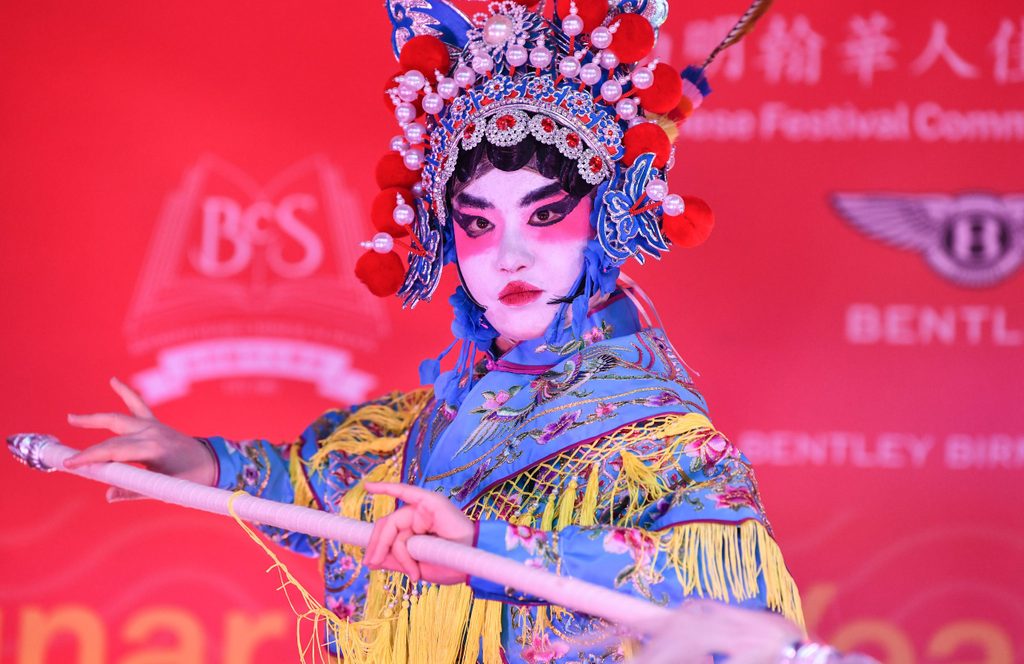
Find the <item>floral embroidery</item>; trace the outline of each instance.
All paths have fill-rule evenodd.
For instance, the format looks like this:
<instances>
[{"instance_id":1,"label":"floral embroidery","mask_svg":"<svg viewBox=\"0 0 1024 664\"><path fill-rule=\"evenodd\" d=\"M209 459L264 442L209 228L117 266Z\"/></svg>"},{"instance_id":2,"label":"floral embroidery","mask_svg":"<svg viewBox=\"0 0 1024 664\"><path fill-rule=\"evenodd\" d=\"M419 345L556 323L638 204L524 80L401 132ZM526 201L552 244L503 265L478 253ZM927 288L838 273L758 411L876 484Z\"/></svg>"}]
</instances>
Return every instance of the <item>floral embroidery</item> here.
<instances>
[{"instance_id":1,"label":"floral embroidery","mask_svg":"<svg viewBox=\"0 0 1024 664\"><path fill-rule=\"evenodd\" d=\"M546 425L537 439L538 444L545 444L569 430L577 421L582 413L581 409L562 415L555 421Z\"/></svg>"},{"instance_id":2,"label":"floral embroidery","mask_svg":"<svg viewBox=\"0 0 1024 664\"><path fill-rule=\"evenodd\" d=\"M260 471L253 463L246 463L242 469L242 475L245 485L250 487L255 486L259 479Z\"/></svg>"},{"instance_id":3,"label":"floral embroidery","mask_svg":"<svg viewBox=\"0 0 1024 664\"><path fill-rule=\"evenodd\" d=\"M604 552L616 555L629 554L631 562L616 573L613 586L619 587L628 582L632 584L640 594L654 600L650 586L661 582L663 577L654 563L657 550L653 535L636 528L619 528L607 529L595 528L595 533L606 532L601 545Z\"/></svg>"},{"instance_id":4,"label":"floral embroidery","mask_svg":"<svg viewBox=\"0 0 1024 664\"><path fill-rule=\"evenodd\" d=\"M691 466L691 472L716 464L726 458L738 458L739 454L735 447L723 435L715 434L696 439L684 446L684 452L693 459Z\"/></svg>"},{"instance_id":5,"label":"floral embroidery","mask_svg":"<svg viewBox=\"0 0 1024 664\"><path fill-rule=\"evenodd\" d=\"M348 620L356 614L357 608L355 603L350 599L347 600L337 596L329 595L326 600L327 608L337 615L341 620Z\"/></svg>"},{"instance_id":6,"label":"floral embroidery","mask_svg":"<svg viewBox=\"0 0 1024 664\"><path fill-rule=\"evenodd\" d=\"M475 414L482 414L487 418L504 414L514 414L514 411L503 412L503 408L507 402L519 392L522 386L518 385L512 385L508 390L488 391L482 391L483 402L480 406L470 411Z\"/></svg>"},{"instance_id":7,"label":"floral embroidery","mask_svg":"<svg viewBox=\"0 0 1024 664\"><path fill-rule=\"evenodd\" d=\"M682 401L676 393L664 390L657 394L646 399L646 405L656 407L678 404L682 404Z\"/></svg>"},{"instance_id":8,"label":"floral embroidery","mask_svg":"<svg viewBox=\"0 0 1024 664\"><path fill-rule=\"evenodd\" d=\"M512 392L502 390L496 393L492 392L484 392L485 401L482 407L485 410L494 410L505 404L512 395Z\"/></svg>"},{"instance_id":9,"label":"floral embroidery","mask_svg":"<svg viewBox=\"0 0 1024 664\"><path fill-rule=\"evenodd\" d=\"M635 528L613 528L605 536L603 542L603 550L610 553L617 554L629 553L633 560L638 564L646 564L652 560L655 552L655 545L653 540L650 536Z\"/></svg>"},{"instance_id":10,"label":"floral embroidery","mask_svg":"<svg viewBox=\"0 0 1024 664\"><path fill-rule=\"evenodd\" d=\"M350 571L356 569L356 565L355 561L353 557L349 555L341 555L337 560L337 568L341 571Z\"/></svg>"},{"instance_id":11,"label":"floral embroidery","mask_svg":"<svg viewBox=\"0 0 1024 664\"><path fill-rule=\"evenodd\" d=\"M230 440L226 440L227 445L229 452L236 453L242 453L244 454L250 451L253 447L257 447L261 442L259 439L247 439L238 441Z\"/></svg>"},{"instance_id":12,"label":"floral embroidery","mask_svg":"<svg viewBox=\"0 0 1024 664\"><path fill-rule=\"evenodd\" d=\"M596 326L587 331L583 332L580 339L573 339L561 345L554 344L550 345L545 344L538 347L537 352L551 351L559 355L567 355L571 353L580 351L592 345L612 337L613 330L607 321L602 321L600 327Z\"/></svg>"},{"instance_id":13,"label":"floral embroidery","mask_svg":"<svg viewBox=\"0 0 1024 664\"><path fill-rule=\"evenodd\" d=\"M472 475L452 496L457 500L465 500L473 490L477 488L488 474L491 467L491 460L489 459L479 464Z\"/></svg>"},{"instance_id":14,"label":"floral embroidery","mask_svg":"<svg viewBox=\"0 0 1024 664\"><path fill-rule=\"evenodd\" d=\"M564 642L556 640L553 644L551 641L547 631L534 635L531 645L522 650L522 654L523 660L529 664L545 664L551 662L564 656L568 653L569 647Z\"/></svg>"},{"instance_id":15,"label":"floral embroidery","mask_svg":"<svg viewBox=\"0 0 1024 664\"><path fill-rule=\"evenodd\" d=\"M600 418L604 418L612 416L618 408L618 404L603 402L598 404L595 410L595 415Z\"/></svg>"},{"instance_id":16,"label":"floral embroidery","mask_svg":"<svg viewBox=\"0 0 1024 664\"><path fill-rule=\"evenodd\" d=\"M745 507L757 510L761 510L757 500L750 488L745 486L725 486L718 492L713 494L716 502L716 506L720 508L728 508L735 511Z\"/></svg>"},{"instance_id":17,"label":"floral embroidery","mask_svg":"<svg viewBox=\"0 0 1024 664\"><path fill-rule=\"evenodd\" d=\"M610 327L605 323L601 326L596 326L584 332L581 339L588 345L602 341L610 337Z\"/></svg>"},{"instance_id":18,"label":"floral embroidery","mask_svg":"<svg viewBox=\"0 0 1024 664\"><path fill-rule=\"evenodd\" d=\"M538 552L538 548L546 541L547 535L547 531L532 528L525 526L510 525L506 532L505 541L507 550L512 550L521 546L530 553L534 554Z\"/></svg>"}]
</instances>

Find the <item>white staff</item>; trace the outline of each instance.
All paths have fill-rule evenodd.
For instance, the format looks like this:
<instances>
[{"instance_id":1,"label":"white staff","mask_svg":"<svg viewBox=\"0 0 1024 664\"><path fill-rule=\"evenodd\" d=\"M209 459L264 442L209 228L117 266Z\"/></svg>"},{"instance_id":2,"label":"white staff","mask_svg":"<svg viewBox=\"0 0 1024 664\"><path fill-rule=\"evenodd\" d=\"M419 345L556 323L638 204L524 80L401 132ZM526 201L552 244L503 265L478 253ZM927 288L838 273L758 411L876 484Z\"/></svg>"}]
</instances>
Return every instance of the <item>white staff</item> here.
<instances>
[{"instance_id":1,"label":"white staff","mask_svg":"<svg viewBox=\"0 0 1024 664\"><path fill-rule=\"evenodd\" d=\"M65 469L64 461L79 451L63 445L53 436L29 433L8 437L8 446L14 456L30 467L49 472L57 470L87 478L171 504L229 516L232 509L241 519L365 548L371 539L372 524L304 507L234 493L115 462L92 464L74 469ZM637 598L570 577L559 576L544 570L527 566L488 552L432 536L416 535L407 540L408 551L416 560L444 566L472 576L483 578L576 611L599 617L641 633L648 633L673 614L670 610Z\"/></svg>"},{"instance_id":2,"label":"white staff","mask_svg":"<svg viewBox=\"0 0 1024 664\"><path fill-rule=\"evenodd\" d=\"M830 647L812 643L788 646L779 653L780 644L792 642L798 628L779 616L760 615L708 601L692 602L678 612L587 582L527 566L475 548L429 535L414 535L407 542L408 551L416 560L440 565L504 585L576 611L599 617L638 633L656 635L641 659L647 664L671 664L703 660L700 647L689 653L684 645L702 631L714 641L716 632L728 636L729 646L720 649L733 655L729 660L742 664L785 662L815 664L877 664L870 658L854 654L843 656ZM116 462L90 464L76 469L64 468L64 461L79 451L61 444L54 436L30 433L8 436L8 447L20 462L45 472L61 471L87 478L171 504L224 515L236 515L241 519L362 547L369 543L373 524L299 506L272 501L203 485Z\"/></svg>"}]
</instances>

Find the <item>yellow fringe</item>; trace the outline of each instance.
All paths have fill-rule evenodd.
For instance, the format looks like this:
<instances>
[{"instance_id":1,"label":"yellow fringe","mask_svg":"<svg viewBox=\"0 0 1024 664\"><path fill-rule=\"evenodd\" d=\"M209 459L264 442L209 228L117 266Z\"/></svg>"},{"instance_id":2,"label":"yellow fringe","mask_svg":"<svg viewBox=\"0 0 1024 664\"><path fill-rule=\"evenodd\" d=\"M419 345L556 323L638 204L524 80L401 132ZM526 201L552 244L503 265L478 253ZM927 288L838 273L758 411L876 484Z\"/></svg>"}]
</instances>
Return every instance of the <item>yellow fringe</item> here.
<instances>
[{"instance_id":1,"label":"yellow fringe","mask_svg":"<svg viewBox=\"0 0 1024 664\"><path fill-rule=\"evenodd\" d=\"M244 491L236 491L228 502L228 511L238 524L259 547L275 562L267 571L277 569L281 580L279 588L285 590L290 604L299 619L296 626L296 644L303 664L307 662L306 654L313 653L313 661L326 661L324 652L319 646L319 632L323 620L335 634L338 625L343 625L336 615L322 606L295 578L277 556L249 526L239 518L234 509L234 501L241 495L246 495ZM304 645L301 626L305 619L312 623L313 634ZM288 588L293 588L298 592L305 610L296 607L287 591Z\"/></svg>"},{"instance_id":2,"label":"yellow fringe","mask_svg":"<svg viewBox=\"0 0 1024 664\"><path fill-rule=\"evenodd\" d=\"M411 616L413 604L416 600L416 597L412 597L408 600L403 600L401 605L398 610L396 620L394 626L394 636L392 640L392 645L391 660L392 664L406 664L409 658L409 641L411 624Z\"/></svg>"},{"instance_id":3,"label":"yellow fringe","mask_svg":"<svg viewBox=\"0 0 1024 664\"><path fill-rule=\"evenodd\" d=\"M720 435L702 414L660 416L616 431L609 438L579 447L525 471L489 492L466 510L474 520L498 515L493 507L508 504L498 497L522 491L522 486L532 486L549 494L539 520L526 512L534 502L527 493L523 498L524 512L508 517L511 522L547 530L560 530L568 525L595 526L601 513L603 522L623 527L635 527L647 508L670 491L662 479L668 471L685 477L690 470L678 466L684 446ZM802 626L804 622L798 589L787 570L778 546L761 523L751 520L738 525L703 522L678 525L652 537L658 549L658 560L673 569L686 594L728 601L731 596L739 602L759 594L758 578L764 578L768 606ZM600 471L618 455L622 468L609 490L600 492ZM564 608L539 606L534 630L549 625L549 616L560 616ZM643 440L661 440L666 443L635 454L623 449L627 443ZM587 477L582 499L578 501L579 487L577 478ZM627 494L624 508L617 507L615 498Z\"/></svg>"},{"instance_id":4,"label":"yellow fringe","mask_svg":"<svg viewBox=\"0 0 1024 664\"><path fill-rule=\"evenodd\" d=\"M504 664L503 650L501 638L504 604L494 601L483 601L484 607L484 618L481 633L483 647L482 651L484 664ZM472 662L476 661L467 659L466 662Z\"/></svg>"},{"instance_id":5,"label":"yellow fringe","mask_svg":"<svg viewBox=\"0 0 1024 664\"><path fill-rule=\"evenodd\" d=\"M558 510L558 529L561 530L573 524L573 516L575 505L577 498L578 483L576 478L572 478L569 483L566 489L562 494Z\"/></svg>"},{"instance_id":6,"label":"yellow fringe","mask_svg":"<svg viewBox=\"0 0 1024 664\"><path fill-rule=\"evenodd\" d=\"M736 525L713 523L693 523L674 526L658 547L664 553L680 584L686 593L709 597L721 601L729 601L730 595L740 602L755 596L759 593L758 579L762 576L766 589L768 606L804 628L804 622L799 593L786 567L779 547L761 523L752 520Z\"/></svg>"},{"instance_id":7,"label":"yellow fringe","mask_svg":"<svg viewBox=\"0 0 1024 664\"><path fill-rule=\"evenodd\" d=\"M385 455L396 451L405 439L405 434L433 393L428 388L405 393L394 393L377 402L365 405L352 413L328 436L320 441L318 450L307 463L302 457L302 441L297 442L291 446L289 454L289 473L294 495L293 504L306 507L316 507L314 493L306 474L323 469L330 454L339 451L354 455L373 453Z\"/></svg>"},{"instance_id":8,"label":"yellow fringe","mask_svg":"<svg viewBox=\"0 0 1024 664\"><path fill-rule=\"evenodd\" d=\"M485 664L501 664L501 603L474 599L471 588L463 584L444 586L422 583L414 587L403 574L378 570L369 571L363 621L344 622L321 606L298 583L260 540L261 545L288 580L284 585L297 587L308 609L296 612L301 620L312 615L328 621L332 635L345 657L346 664L406 663L439 664L462 662L475 664L482 651ZM395 510L395 498L384 495L370 495L364 487L367 481L395 482L400 480L401 448L411 424L431 397L428 389L394 396L359 408L320 443L320 447L307 463L301 459L299 445L293 446L291 472L296 504L313 506L313 493L304 473L323 469L331 453L341 452L352 455L374 453L388 457L346 492L339 505L340 515L365 521L377 521ZM345 545L344 551L361 565L363 548ZM314 639L320 626L315 624ZM257 537L243 524L252 537Z\"/></svg>"},{"instance_id":9,"label":"yellow fringe","mask_svg":"<svg viewBox=\"0 0 1024 664\"><path fill-rule=\"evenodd\" d=\"M433 394L428 388L405 393L396 393L381 402L364 405L352 414L326 438L322 440L319 450L311 458L309 464L314 470L322 468L330 454L341 451L351 455L370 453L383 454L395 452L403 442L412 423Z\"/></svg>"},{"instance_id":10,"label":"yellow fringe","mask_svg":"<svg viewBox=\"0 0 1024 664\"><path fill-rule=\"evenodd\" d=\"M520 513L505 516L510 522L555 531L571 525L591 526L601 522L634 527L646 508L669 491L660 477L674 466L679 473L680 447L718 434L705 417L698 414L663 416L615 431L611 439L581 446L524 472L484 495L466 511L474 520L491 516L508 501L501 498L521 491L519 482L533 483L544 498L542 502L525 495ZM422 583L418 593L403 574L376 570L369 572L363 621L343 622L305 591L277 558L245 524L240 524L272 558L282 578L282 588L297 587L302 601L295 611L300 618L314 622L314 640L325 621L348 664L393 663L475 663L481 656L485 664L502 664L502 603L475 599L467 585L439 586ZM738 525L701 522L678 525L653 538L658 550L654 564L672 568L686 594L739 601L758 595L760 579L765 583L768 606L803 626L799 595L777 545L760 522L751 520ZM422 391L360 408L324 440L306 468L322 469L330 452L356 454L370 452L390 456L347 492L338 508L344 516L373 522L394 511L394 498L366 493L364 481L399 481L400 449L412 421L430 397ZM312 505L312 491L305 478L297 445L292 448L292 479L297 504ZM565 608L540 606L530 630L534 632L551 626L551 617L562 617ZM622 469L608 491L600 492L601 469L618 454ZM666 444L641 453L624 452L623 445L639 440L663 440ZM627 498L623 513L613 515L614 500L624 492ZM304 643L296 631L302 663L312 646ZM362 548L344 547L361 564Z\"/></svg>"},{"instance_id":11,"label":"yellow fringe","mask_svg":"<svg viewBox=\"0 0 1024 664\"><path fill-rule=\"evenodd\" d=\"M580 526L591 526L596 525L596 515L599 493L600 465L595 463L591 468L580 510L578 521Z\"/></svg>"},{"instance_id":12,"label":"yellow fringe","mask_svg":"<svg viewBox=\"0 0 1024 664\"><path fill-rule=\"evenodd\" d=\"M307 478L304 470L305 466L301 456L302 443L298 442L291 446L289 467L290 479L294 494L293 504L306 507L315 507L313 490Z\"/></svg>"}]
</instances>

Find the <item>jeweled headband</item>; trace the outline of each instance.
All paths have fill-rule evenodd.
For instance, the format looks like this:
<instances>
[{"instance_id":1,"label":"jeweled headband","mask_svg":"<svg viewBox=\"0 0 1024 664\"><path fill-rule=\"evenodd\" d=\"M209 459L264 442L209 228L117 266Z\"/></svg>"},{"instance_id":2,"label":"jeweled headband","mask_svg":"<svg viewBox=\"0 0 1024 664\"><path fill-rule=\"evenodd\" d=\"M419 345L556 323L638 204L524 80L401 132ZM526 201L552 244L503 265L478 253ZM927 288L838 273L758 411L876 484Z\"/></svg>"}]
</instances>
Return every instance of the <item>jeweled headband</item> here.
<instances>
[{"instance_id":1,"label":"jeweled headband","mask_svg":"<svg viewBox=\"0 0 1024 664\"><path fill-rule=\"evenodd\" d=\"M702 72L721 50L741 39L772 2L757 0L701 66L678 71L651 58L659 29L667 17L667 0L558 0L551 5L545 0L494 1L470 18L443 0L387 0L385 5L393 25L392 44L402 70L387 83L385 96L402 129L377 167L377 180L382 190L374 202L372 217L378 231L357 265L357 275L376 295L400 294L407 306L432 297L444 263L452 260L447 188L460 154L486 141L497 146L513 146L529 136L575 161L582 179L598 187L591 218L598 240L611 264L618 266L631 256L642 262L645 255L659 256L671 243L694 247L707 237L714 218L701 200L669 193L666 175L676 161L672 144L680 125L710 92ZM396 244L408 249L408 270L395 250Z\"/></svg>"}]
</instances>

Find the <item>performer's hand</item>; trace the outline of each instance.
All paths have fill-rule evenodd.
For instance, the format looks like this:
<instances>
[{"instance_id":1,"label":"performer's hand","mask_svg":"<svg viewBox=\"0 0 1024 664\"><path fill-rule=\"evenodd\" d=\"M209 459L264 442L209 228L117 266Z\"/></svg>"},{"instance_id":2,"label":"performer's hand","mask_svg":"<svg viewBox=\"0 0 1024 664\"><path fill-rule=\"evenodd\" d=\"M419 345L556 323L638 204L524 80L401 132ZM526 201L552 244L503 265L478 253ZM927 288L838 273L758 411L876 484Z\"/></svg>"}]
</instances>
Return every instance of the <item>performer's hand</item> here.
<instances>
[{"instance_id":1,"label":"performer's hand","mask_svg":"<svg viewBox=\"0 0 1024 664\"><path fill-rule=\"evenodd\" d=\"M68 422L76 427L107 429L117 434L72 456L65 461L65 468L77 468L88 464L113 461L140 464L152 471L210 486L215 482L216 462L204 445L197 440L158 421L148 406L136 392L116 378L111 378L110 385L124 402L131 414L105 413L82 415L68 414ZM138 494L114 487L107 490L107 501L112 502L143 497Z\"/></svg>"},{"instance_id":2,"label":"performer's hand","mask_svg":"<svg viewBox=\"0 0 1024 664\"><path fill-rule=\"evenodd\" d=\"M767 611L745 609L710 600L689 600L656 631L638 660L648 664L693 664L709 662L711 653L727 656L729 664L756 664L777 662L783 649L804 637L800 628L784 617Z\"/></svg>"},{"instance_id":3,"label":"performer's hand","mask_svg":"<svg viewBox=\"0 0 1024 664\"><path fill-rule=\"evenodd\" d=\"M440 494L410 485L397 483L369 482L364 484L369 493L390 495L407 503L376 523L364 555L364 565L374 569L387 569L404 573L415 582L421 580L441 584L452 584L466 582L466 574L435 564L417 561L409 553L405 543L413 535L427 534L470 546L473 542L475 530L473 522L456 506Z\"/></svg>"}]
</instances>

